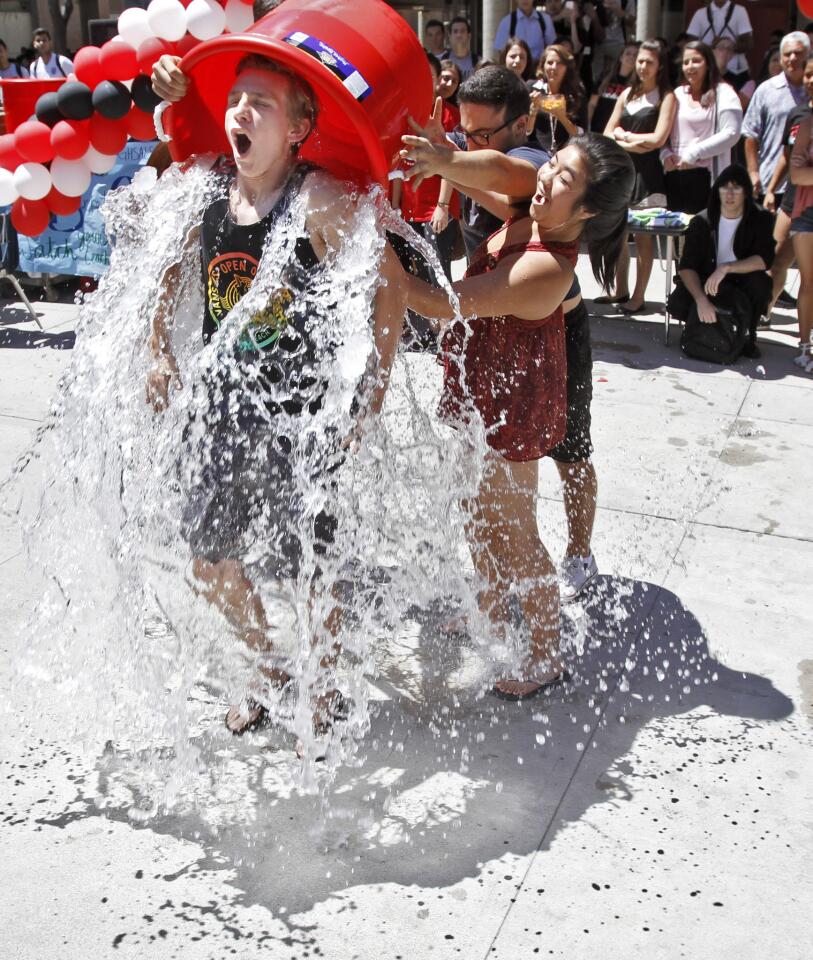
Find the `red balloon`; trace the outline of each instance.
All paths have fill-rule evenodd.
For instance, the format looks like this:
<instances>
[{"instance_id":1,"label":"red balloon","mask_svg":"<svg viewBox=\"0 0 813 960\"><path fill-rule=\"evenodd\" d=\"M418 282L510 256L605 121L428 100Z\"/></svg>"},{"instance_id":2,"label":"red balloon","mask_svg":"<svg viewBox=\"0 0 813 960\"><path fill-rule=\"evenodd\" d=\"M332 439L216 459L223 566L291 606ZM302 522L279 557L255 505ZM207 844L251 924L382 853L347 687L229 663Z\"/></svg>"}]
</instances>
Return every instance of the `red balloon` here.
<instances>
[{"instance_id":1,"label":"red balloon","mask_svg":"<svg viewBox=\"0 0 813 960\"><path fill-rule=\"evenodd\" d=\"M78 80L84 83L92 89L105 78L100 61L100 48L95 46L87 46L78 50L73 60L75 74Z\"/></svg>"},{"instance_id":2,"label":"red balloon","mask_svg":"<svg viewBox=\"0 0 813 960\"><path fill-rule=\"evenodd\" d=\"M51 143L56 156L71 160L79 159L84 155L88 148L90 142L89 127L89 121L63 120L55 125L51 132Z\"/></svg>"},{"instance_id":3,"label":"red balloon","mask_svg":"<svg viewBox=\"0 0 813 960\"><path fill-rule=\"evenodd\" d=\"M118 154L124 147L128 139L127 116L117 120L110 120L97 113L89 121L90 142L95 149L104 154L111 155Z\"/></svg>"},{"instance_id":4,"label":"red balloon","mask_svg":"<svg viewBox=\"0 0 813 960\"><path fill-rule=\"evenodd\" d=\"M242 0L240 1L244 3L247 5L253 5L254 0Z\"/></svg>"},{"instance_id":5,"label":"red balloon","mask_svg":"<svg viewBox=\"0 0 813 960\"><path fill-rule=\"evenodd\" d=\"M813 18L813 0L797 0L797 5L800 10L809 20Z\"/></svg>"},{"instance_id":6,"label":"red balloon","mask_svg":"<svg viewBox=\"0 0 813 960\"><path fill-rule=\"evenodd\" d=\"M138 57L134 48L120 40L110 40L100 48L99 61L104 79L124 81L132 79L139 71Z\"/></svg>"},{"instance_id":7,"label":"red balloon","mask_svg":"<svg viewBox=\"0 0 813 960\"><path fill-rule=\"evenodd\" d=\"M24 161L46 163L54 158L54 150L51 144L51 128L38 120L29 120L19 125L14 132L14 144L17 151Z\"/></svg>"},{"instance_id":8,"label":"red balloon","mask_svg":"<svg viewBox=\"0 0 813 960\"><path fill-rule=\"evenodd\" d=\"M129 134L134 140L146 141L156 139L154 122L152 113L147 113L133 106L126 117L126 127Z\"/></svg>"},{"instance_id":9,"label":"red balloon","mask_svg":"<svg viewBox=\"0 0 813 960\"><path fill-rule=\"evenodd\" d=\"M188 52L202 42L191 34L187 32L184 37L176 43L176 54L181 57L185 56Z\"/></svg>"},{"instance_id":10,"label":"red balloon","mask_svg":"<svg viewBox=\"0 0 813 960\"><path fill-rule=\"evenodd\" d=\"M51 213L45 200L34 201L18 198L11 206L11 220L13 225L18 232L27 236L34 237L42 233L49 225Z\"/></svg>"},{"instance_id":11,"label":"red balloon","mask_svg":"<svg viewBox=\"0 0 813 960\"><path fill-rule=\"evenodd\" d=\"M17 152L13 133L0 136L0 167L1 167L13 172L16 168L24 162L22 157Z\"/></svg>"},{"instance_id":12,"label":"red balloon","mask_svg":"<svg viewBox=\"0 0 813 960\"><path fill-rule=\"evenodd\" d=\"M51 192L43 199L52 213L65 216L76 212L80 208L82 201L82 196L73 197L69 197L62 194L52 187Z\"/></svg>"},{"instance_id":13,"label":"red balloon","mask_svg":"<svg viewBox=\"0 0 813 960\"><path fill-rule=\"evenodd\" d=\"M175 45L158 38L152 38L147 40L139 46L137 55L139 68L141 72L149 76L152 71L153 65L163 54L175 54Z\"/></svg>"}]
</instances>

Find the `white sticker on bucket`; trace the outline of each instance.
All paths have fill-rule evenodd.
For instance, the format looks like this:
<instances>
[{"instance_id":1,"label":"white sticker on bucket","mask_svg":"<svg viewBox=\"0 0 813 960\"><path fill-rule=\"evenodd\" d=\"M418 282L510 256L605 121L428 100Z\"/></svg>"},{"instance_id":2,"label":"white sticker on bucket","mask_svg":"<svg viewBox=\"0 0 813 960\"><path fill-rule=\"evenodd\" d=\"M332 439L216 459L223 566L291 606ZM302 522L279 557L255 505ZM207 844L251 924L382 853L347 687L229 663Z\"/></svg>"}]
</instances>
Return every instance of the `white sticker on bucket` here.
<instances>
[{"instance_id":1,"label":"white sticker on bucket","mask_svg":"<svg viewBox=\"0 0 813 960\"><path fill-rule=\"evenodd\" d=\"M285 37L284 40L302 50L319 61L335 76L339 79L354 98L360 101L365 99L373 90L358 69L332 47L317 38L313 37L301 32L294 32Z\"/></svg>"}]
</instances>

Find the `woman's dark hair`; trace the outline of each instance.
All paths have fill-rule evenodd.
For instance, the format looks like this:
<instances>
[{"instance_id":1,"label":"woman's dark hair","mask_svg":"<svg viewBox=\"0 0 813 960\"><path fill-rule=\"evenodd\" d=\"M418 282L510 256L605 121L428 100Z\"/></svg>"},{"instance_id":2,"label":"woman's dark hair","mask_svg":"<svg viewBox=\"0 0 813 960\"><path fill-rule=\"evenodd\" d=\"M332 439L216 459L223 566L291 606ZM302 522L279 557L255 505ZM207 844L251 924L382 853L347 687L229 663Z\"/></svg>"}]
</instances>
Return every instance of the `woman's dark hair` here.
<instances>
[{"instance_id":1,"label":"woman's dark hair","mask_svg":"<svg viewBox=\"0 0 813 960\"><path fill-rule=\"evenodd\" d=\"M745 204L746 210L753 202L753 185L745 167L736 163L728 166L718 175L711 188L707 210L709 221L714 229L718 226L721 214L721 205L719 192L721 187L731 183L741 186L745 193Z\"/></svg>"},{"instance_id":2,"label":"woman's dark hair","mask_svg":"<svg viewBox=\"0 0 813 960\"><path fill-rule=\"evenodd\" d=\"M456 72L458 80L458 85L454 92L447 98L450 102L456 105L458 101L458 96L460 89L462 78L462 73L460 68L453 60L445 59L440 62L441 73L444 70L453 70Z\"/></svg>"},{"instance_id":3,"label":"woman's dark hair","mask_svg":"<svg viewBox=\"0 0 813 960\"><path fill-rule=\"evenodd\" d=\"M605 289L610 289L614 283L617 264L628 231L627 214L635 183L635 169L629 155L613 140L600 134L586 134L569 139L568 145L578 148L585 162L586 189L580 204L594 216L585 221L583 232L594 276Z\"/></svg>"},{"instance_id":4,"label":"woman's dark hair","mask_svg":"<svg viewBox=\"0 0 813 960\"><path fill-rule=\"evenodd\" d=\"M506 118L517 118L530 113L530 94L525 84L516 74L504 67L495 65L475 71L461 85L458 91L458 102L469 103L499 108L504 106L506 110Z\"/></svg>"},{"instance_id":5,"label":"woman's dark hair","mask_svg":"<svg viewBox=\"0 0 813 960\"><path fill-rule=\"evenodd\" d=\"M639 52L646 51L656 55L659 65L656 80L656 85L662 98L671 90L668 73L668 59L666 49L660 42L646 40L639 45ZM642 95L642 84L636 70L633 74L630 89L629 99L634 99Z\"/></svg>"},{"instance_id":6,"label":"woman's dark hair","mask_svg":"<svg viewBox=\"0 0 813 960\"><path fill-rule=\"evenodd\" d=\"M605 92L610 84L619 74L620 68L624 53L629 49L635 48L636 54L640 44L636 40L632 40L625 43L610 72L606 73L599 85L597 92L600 96ZM629 78L635 77L635 68L633 62L633 67ZM626 82L630 83L631 79Z\"/></svg>"},{"instance_id":7,"label":"woman's dark hair","mask_svg":"<svg viewBox=\"0 0 813 960\"><path fill-rule=\"evenodd\" d=\"M769 69L771 60L775 55L780 53L780 47L777 45L771 45L766 51L761 64L757 80L757 84L759 85L770 77Z\"/></svg>"},{"instance_id":8,"label":"woman's dark hair","mask_svg":"<svg viewBox=\"0 0 813 960\"><path fill-rule=\"evenodd\" d=\"M526 65L521 75L521 79L527 81L533 78L534 72L533 68L534 62L530 48L526 41L517 37L512 37L506 44L500 53L498 60L500 65L505 66L508 53L512 47L517 46L523 49L526 55Z\"/></svg>"},{"instance_id":9,"label":"woman's dark hair","mask_svg":"<svg viewBox=\"0 0 813 960\"><path fill-rule=\"evenodd\" d=\"M577 117L585 95L575 58L566 48L558 44L554 44L547 47L540 58L536 73L537 77L544 77L544 63L550 53L554 53L565 67L565 73L563 78L560 93L566 97L568 117Z\"/></svg>"},{"instance_id":10,"label":"woman's dark hair","mask_svg":"<svg viewBox=\"0 0 813 960\"><path fill-rule=\"evenodd\" d=\"M709 46L701 41L694 40L689 42L684 46L683 55L690 51L695 51L701 54L706 64L706 74L704 78L701 94L705 94L710 90L715 90L720 81L719 71L713 51Z\"/></svg>"}]
</instances>

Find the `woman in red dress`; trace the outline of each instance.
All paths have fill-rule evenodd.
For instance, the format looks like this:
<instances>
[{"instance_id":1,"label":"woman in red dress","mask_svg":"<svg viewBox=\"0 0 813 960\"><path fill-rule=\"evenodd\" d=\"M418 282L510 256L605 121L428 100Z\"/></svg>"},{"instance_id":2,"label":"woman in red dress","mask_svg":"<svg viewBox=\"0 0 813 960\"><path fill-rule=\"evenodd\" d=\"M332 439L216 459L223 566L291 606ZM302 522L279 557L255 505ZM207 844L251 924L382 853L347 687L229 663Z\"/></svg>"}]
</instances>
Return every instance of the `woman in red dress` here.
<instances>
[{"instance_id":1,"label":"woman in red dress","mask_svg":"<svg viewBox=\"0 0 813 960\"><path fill-rule=\"evenodd\" d=\"M440 411L448 419L462 424L478 415L485 428L489 448L477 497L468 506L467 534L475 568L487 587L480 594L481 608L500 632L508 621L509 587L518 587L531 641L519 676L497 680L493 692L506 699L526 699L563 682L568 677L559 652L559 597L554 565L538 533L536 515L539 458L564 438L566 421L566 369L562 302L571 285L580 241L585 239L594 273L601 284L611 281L626 231L626 214L634 183L634 168L624 151L608 138L592 135L574 138L540 170L529 211L513 216L478 249L463 280L454 285L464 321L458 320L445 292L413 277L406 278L410 308L438 321L443 338L444 384ZM506 216L512 212L506 196Z\"/></svg>"}]
</instances>

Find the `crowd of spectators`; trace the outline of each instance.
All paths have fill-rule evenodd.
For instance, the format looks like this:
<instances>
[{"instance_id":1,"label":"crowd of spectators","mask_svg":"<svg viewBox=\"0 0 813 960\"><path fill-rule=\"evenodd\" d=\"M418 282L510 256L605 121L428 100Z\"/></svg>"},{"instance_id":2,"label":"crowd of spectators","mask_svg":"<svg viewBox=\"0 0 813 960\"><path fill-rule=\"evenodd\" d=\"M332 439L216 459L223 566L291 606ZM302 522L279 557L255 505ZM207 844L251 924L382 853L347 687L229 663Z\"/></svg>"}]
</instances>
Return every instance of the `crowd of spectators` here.
<instances>
[{"instance_id":1,"label":"crowd of spectators","mask_svg":"<svg viewBox=\"0 0 813 960\"><path fill-rule=\"evenodd\" d=\"M23 49L12 59L5 41L0 38L0 79L24 79L28 78L39 79L67 77L73 70L73 63L68 57L54 50L51 35L46 28L38 28L32 33L32 47Z\"/></svg>"},{"instance_id":2,"label":"crowd of spectators","mask_svg":"<svg viewBox=\"0 0 813 960\"><path fill-rule=\"evenodd\" d=\"M813 100L812 22L802 30L774 32L759 70L752 71L747 56L755 44L747 8L731 0L707 0L672 45L662 37L636 38L636 0L548 0L538 7L533 0L517 0L516 9L499 22L492 51L476 51L466 18L456 16L447 26L435 19L425 25L424 46L439 62L438 92L450 109L456 107L459 86L474 72L498 63L519 77L531 95L523 142L552 156L574 136L589 130L611 137L628 153L637 171L633 208L660 207L702 217L717 248L701 270L691 255L680 264L677 303L692 303L702 322L712 322L714 297L728 285L747 290L752 305L745 353L757 357L756 330L759 323L769 323L773 306L796 307L796 299L784 290L788 268L795 263L799 267L800 365L813 374L813 358L809 341L813 314L813 201L813 142L809 122ZM652 238L637 234L635 284L630 290L628 246L623 252L614 287L598 299L630 315L646 312L645 294L655 256ZM437 216L446 233L445 250L452 242L455 224ZM694 273L703 281L685 283L685 276ZM714 295L704 285L714 275ZM454 116L446 113L443 124L451 126Z\"/></svg>"}]
</instances>

